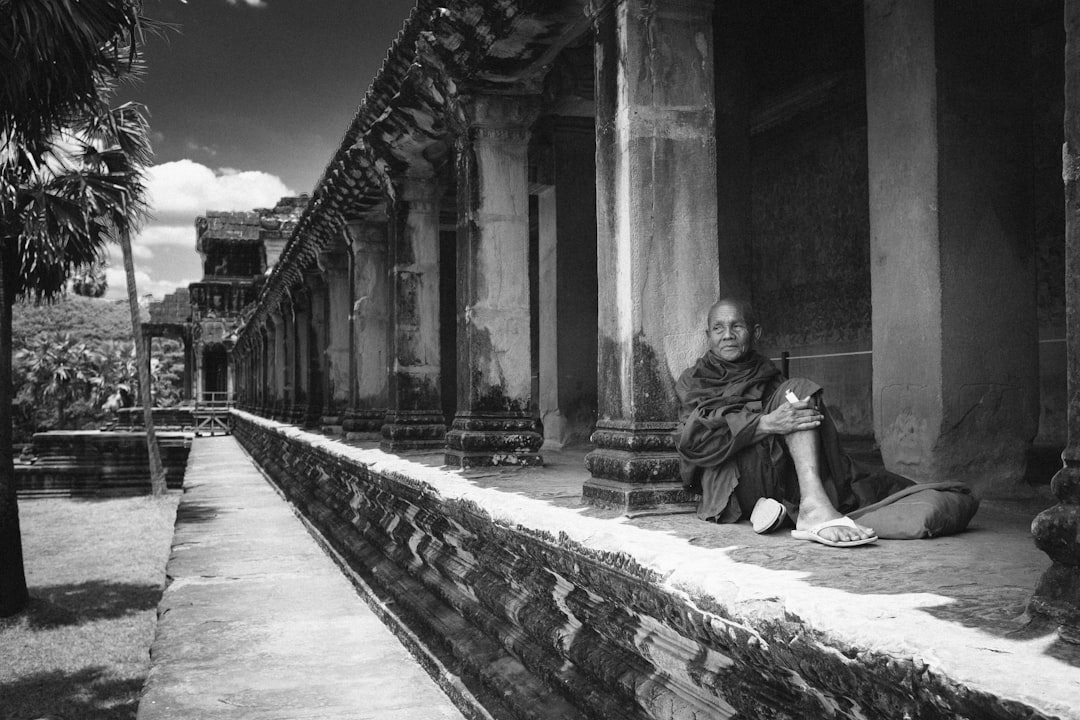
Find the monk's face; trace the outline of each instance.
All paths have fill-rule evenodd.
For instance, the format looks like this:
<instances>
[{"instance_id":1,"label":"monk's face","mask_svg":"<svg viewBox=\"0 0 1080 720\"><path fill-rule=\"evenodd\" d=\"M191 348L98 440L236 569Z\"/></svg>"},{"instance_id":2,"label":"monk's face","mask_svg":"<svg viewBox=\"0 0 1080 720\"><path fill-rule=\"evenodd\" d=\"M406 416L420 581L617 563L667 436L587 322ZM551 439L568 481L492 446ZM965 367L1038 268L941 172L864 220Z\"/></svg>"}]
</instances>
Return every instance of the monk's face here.
<instances>
[{"instance_id":1,"label":"monk's face","mask_svg":"<svg viewBox=\"0 0 1080 720\"><path fill-rule=\"evenodd\" d=\"M738 361L751 352L761 333L761 326L749 326L738 307L723 302L713 308L708 317L707 337L710 351L726 361Z\"/></svg>"}]
</instances>

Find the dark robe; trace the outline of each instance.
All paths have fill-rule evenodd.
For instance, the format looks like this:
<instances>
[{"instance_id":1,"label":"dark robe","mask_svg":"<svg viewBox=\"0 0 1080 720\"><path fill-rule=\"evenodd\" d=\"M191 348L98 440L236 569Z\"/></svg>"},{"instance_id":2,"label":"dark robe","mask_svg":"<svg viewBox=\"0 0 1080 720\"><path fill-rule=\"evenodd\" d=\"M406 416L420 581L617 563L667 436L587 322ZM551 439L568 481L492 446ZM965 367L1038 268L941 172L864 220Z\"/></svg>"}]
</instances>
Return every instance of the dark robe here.
<instances>
[{"instance_id":1,"label":"dark robe","mask_svg":"<svg viewBox=\"0 0 1080 720\"><path fill-rule=\"evenodd\" d=\"M734 522L748 517L757 499L767 496L782 502L794 516L799 504L798 478L785 444L780 437L772 434L753 442L760 417L786 402L785 393L789 389L800 398L811 397L824 418L819 428L822 443L824 488L835 508L844 513L882 498L911 481L883 470L872 474L854 464L841 450L835 426L821 397L821 386L803 378L785 379L771 361L754 352L738 362L728 362L709 351L680 376L675 388L681 404L679 425L675 433L683 485L690 492L701 495L698 517L719 522Z\"/></svg>"}]
</instances>

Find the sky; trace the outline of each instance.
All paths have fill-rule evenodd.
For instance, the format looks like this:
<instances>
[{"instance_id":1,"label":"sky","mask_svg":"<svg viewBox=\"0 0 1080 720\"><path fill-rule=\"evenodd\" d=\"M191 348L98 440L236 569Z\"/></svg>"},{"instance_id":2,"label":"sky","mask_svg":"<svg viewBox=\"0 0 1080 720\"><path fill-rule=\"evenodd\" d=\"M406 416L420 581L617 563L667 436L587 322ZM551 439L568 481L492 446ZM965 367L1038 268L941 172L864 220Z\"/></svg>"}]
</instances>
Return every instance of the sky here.
<instances>
[{"instance_id":1,"label":"sky","mask_svg":"<svg viewBox=\"0 0 1080 720\"><path fill-rule=\"evenodd\" d=\"M147 174L151 216L133 243L139 294L160 297L203 277L195 246L194 219L209 210L244 210L273 206L281 196L310 193L339 144L359 104L415 2L411 0L144 0L144 15L177 26L160 37L148 37L143 51L147 66L144 80L123 88L116 102L135 101L147 106L156 161ZM126 288L119 249L113 250L107 275L110 298L124 297Z\"/></svg>"}]
</instances>

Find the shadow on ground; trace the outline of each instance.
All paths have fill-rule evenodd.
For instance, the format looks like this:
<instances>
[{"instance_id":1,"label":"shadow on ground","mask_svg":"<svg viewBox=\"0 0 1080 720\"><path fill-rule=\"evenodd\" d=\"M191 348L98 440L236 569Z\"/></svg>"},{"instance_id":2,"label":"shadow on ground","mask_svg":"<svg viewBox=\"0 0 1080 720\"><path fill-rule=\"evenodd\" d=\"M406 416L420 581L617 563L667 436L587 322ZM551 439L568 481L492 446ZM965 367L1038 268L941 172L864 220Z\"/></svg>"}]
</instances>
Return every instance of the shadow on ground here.
<instances>
[{"instance_id":1,"label":"shadow on ground","mask_svg":"<svg viewBox=\"0 0 1080 720\"><path fill-rule=\"evenodd\" d=\"M176 520L177 527L183 523L203 523L214 519L219 515L218 510L211 505L203 503L188 501L180 503L177 509Z\"/></svg>"},{"instance_id":2,"label":"shadow on ground","mask_svg":"<svg viewBox=\"0 0 1080 720\"><path fill-rule=\"evenodd\" d=\"M122 617L133 613L156 609L162 593L162 587L155 585L110 582L106 581L90 581L85 583L35 587L31 591L32 597L24 618L30 628L45 629Z\"/></svg>"},{"instance_id":3,"label":"shadow on ground","mask_svg":"<svg viewBox=\"0 0 1080 720\"><path fill-rule=\"evenodd\" d=\"M53 671L43 672L0 684L0 697L4 698L0 711L0 720L28 720L32 719L65 720L130 720L136 717L139 695L143 682L143 677L129 678L108 677L105 668L98 666L88 666L73 672Z\"/></svg>"}]
</instances>

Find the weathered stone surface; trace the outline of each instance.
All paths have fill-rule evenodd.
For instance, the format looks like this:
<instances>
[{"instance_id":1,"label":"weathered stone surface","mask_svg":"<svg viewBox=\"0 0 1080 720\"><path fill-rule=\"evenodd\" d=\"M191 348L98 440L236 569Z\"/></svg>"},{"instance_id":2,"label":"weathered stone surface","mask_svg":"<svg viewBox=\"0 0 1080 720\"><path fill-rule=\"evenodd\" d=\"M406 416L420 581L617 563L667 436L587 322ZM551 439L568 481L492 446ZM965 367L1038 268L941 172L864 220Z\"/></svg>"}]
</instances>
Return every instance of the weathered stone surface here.
<instances>
[{"instance_id":1,"label":"weathered stone surface","mask_svg":"<svg viewBox=\"0 0 1080 720\"><path fill-rule=\"evenodd\" d=\"M591 437L595 447L585 458L585 464L592 477L585 482L582 492L587 501L601 507L617 509L629 514L646 510L650 503L655 503L654 511L692 511L694 498L683 490L679 484L679 458L674 449L674 422L637 422L606 420L597 423L597 428ZM655 488L645 486L656 483Z\"/></svg>"},{"instance_id":2,"label":"weathered stone surface","mask_svg":"<svg viewBox=\"0 0 1080 720\"><path fill-rule=\"evenodd\" d=\"M381 437L380 448L388 452L397 452L438 448L442 448L445 443L446 430L442 416L428 411L388 410L381 428Z\"/></svg>"},{"instance_id":3,"label":"weathered stone surface","mask_svg":"<svg viewBox=\"0 0 1080 720\"><path fill-rule=\"evenodd\" d=\"M355 408L349 408L345 412L342 424L342 428L346 438L350 440L379 440L381 436L381 429L385 422L386 409L372 409L368 410Z\"/></svg>"},{"instance_id":4,"label":"weathered stone surface","mask_svg":"<svg viewBox=\"0 0 1080 720\"><path fill-rule=\"evenodd\" d=\"M587 468L595 475L583 484L582 497L589 504L618 511L622 514L629 516L651 513L659 514L695 512L698 498L684 490L679 482L662 482L647 478L636 482L623 482L608 480L595 476L597 472L612 471L599 464L607 458L597 459L590 457L587 461ZM639 456L632 456L627 452L626 464L645 461Z\"/></svg>"},{"instance_id":5,"label":"weathered stone surface","mask_svg":"<svg viewBox=\"0 0 1080 720\"><path fill-rule=\"evenodd\" d=\"M531 416L532 366L529 287L529 229L527 171L529 129L539 110L536 96L476 95L458 97L454 105L461 127L457 157L458 248L458 296L465 307L463 322L459 322L458 404L456 417L448 434L447 463L455 466L484 465L532 465L541 462L536 452L543 439L531 429L523 433L516 420ZM474 431L478 417L486 421L481 432Z\"/></svg>"},{"instance_id":6,"label":"weathered stone surface","mask_svg":"<svg viewBox=\"0 0 1080 720\"><path fill-rule=\"evenodd\" d=\"M358 572L392 600L401 617L460 673L463 681L500 718L650 718L668 720L698 717L855 718L1049 718L1026 704L973 689L920 661L882 649L852 647L837 641L786 611L781 600L739 601L734 577L730 597L695 594L681 589L628 554L598 549L568 537L538 530L518 512L515 520L500 519L473 502L441 496L437 482L448 474L419 467L408 474L391 462L379 469L336 450L334 443L237 414L236 436L260 462L286 495ZM650 557L644 544L636 551Z\"/></svg>"},{"instance_id":7,"label":"weathered stone surface","mask_svg":"<svg viewBox=\"0 0 1080 720\"><path fill-rule=\"evenodd\" d=\"M1062 177L1065 187L1065 234L1066 344L1068 376L1068 444L1062 454L1063 466L1050 484L1059 504L1039 514L1031 525L1037 546L1051 557L1053 564L1042 578L1032 598L1031 609L1051 618L1062 626L1061 639L1080 645L1080 247L1080 163L1077 150L1080 146L1080 1L1065 0L1066 59L1065 68L1065 142L1062 149Z\"/></svg>"},{"instance_id":8,"label":"weathered stone surface","mask_svg":"<svg viewBox=\"0 0 1080 720\"><path fill-rule=\"evenodd\" d=\"M589 467L606 480L671 481L673 462L656 457L656 446L666 441L647 432L625 435L605 429L609 424L674 423L678 411L674 380L704 348L705 307L718 296L719 284L713 43L712 22L712 4L677 2L654 15L650 3L634 1L593 5L597 68L596 108L597 266L611 271L599 273L598 334L598 450L590 456ZM655 33L665 37L665 54L652 51ZM626 458L623 453L642 454L648 457ZM654 18L648 23L636 22L637 17Z\"/></svg>"},{"instance_id":9,"label":"weathered stone surface","mask_svg":"<svg viewBox=\"0 0 1080 720\"><path fill-rule=\"evenodd\" d=\"M1038 428L1038 332L1031 220L1031 158L1030 35L1016 29L1027 26L1029 9L1020 3L1003 3L973 16L948 1L902 5L874 0L865 9L867 104L875 432L888 468L918 480L964 480L985 495L1008 494L1024 471L1026 451ZM1020 319L1012 324L1000 322L1006 316Z\"/></svg>"},{"instance_id":10,"label":"weathered stone surface","mask_svg":"<svg viewBox=\"0 0 1080 720\"><path fill-rule=\"evenodd\" d=\"M29 456L15 465L15 478L19 496L106 496L144 494L151 492L149 464L145 433L136 431L55 431L34 434ZM166 475L167 488L181 489L193 435L189 432L158 432L157 436Z\"/></svg>"},{"instance_id":11,"label":"weathered stone surface","mask_svg":"<svg viewBox=\"0 0 1080 720\"><path fill-rule=\"evenodd\" d=\"M386 409L388 401L388 384L386 380L386 371L388 359L388 327L389 315L387 224L384 212L376 214L378 219L370 218L350 224L348 230L354 261L352 284L353 303L351 332L354 336L350 374L354 407L359 410Z\"/></svg>"},{"instance_id":12,"label":"weathered stone surface","mask_svg":"<svg viewBox=\"0 0 1080 720\"><path fill-rule=\"evenodd\" d=\"M174 406L172 407L154 407L151 411L155 428L188 429L194 426L194 418L192 406ZM143 409L138 407L122 408L117 411L117 427L124 429L139 429L143 427L144 421Z\"/></svg>"}]
</instances>

